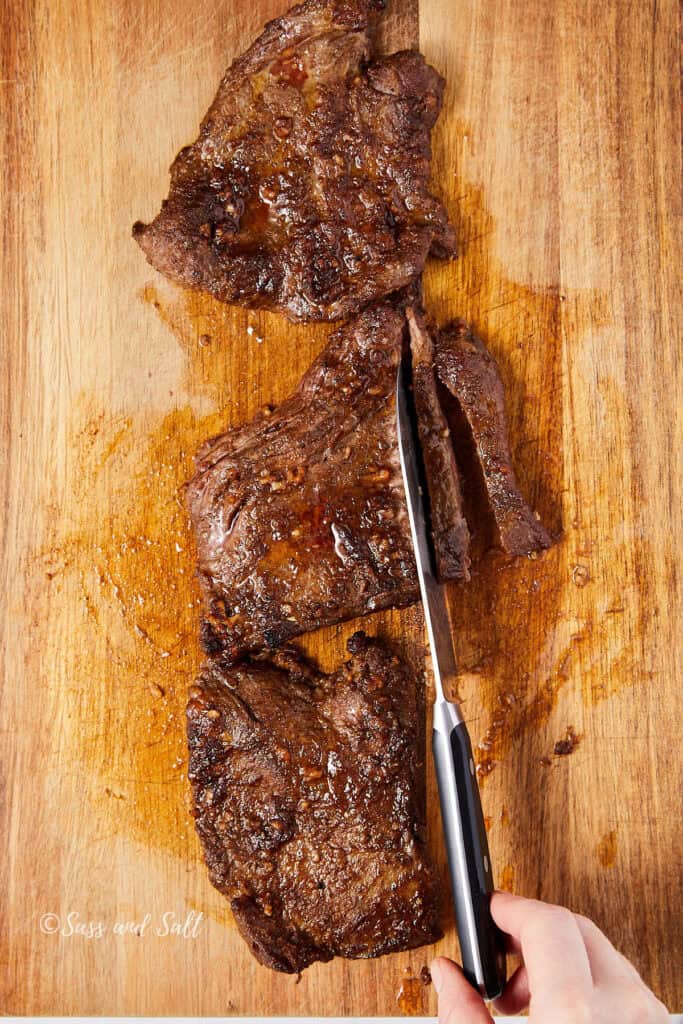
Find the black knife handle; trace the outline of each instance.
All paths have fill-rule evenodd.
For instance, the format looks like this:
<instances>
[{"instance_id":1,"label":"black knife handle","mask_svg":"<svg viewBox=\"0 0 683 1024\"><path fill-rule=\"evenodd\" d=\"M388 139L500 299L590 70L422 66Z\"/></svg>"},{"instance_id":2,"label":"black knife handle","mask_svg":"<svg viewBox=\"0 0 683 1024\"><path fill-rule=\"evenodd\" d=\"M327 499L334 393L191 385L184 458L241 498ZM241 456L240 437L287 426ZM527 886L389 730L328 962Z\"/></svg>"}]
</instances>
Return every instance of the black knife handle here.
<instances>
[{"instance_id":1,"label":"black knife handle","mask_svg":"<svg viewBox=\"0 0 683 1024\"><path fill-rule=\"evenodd\" d=\"M461 722L449 729L442 719L438 728L435 713L435 727L433 735L433 750L450 872L455 912L461 950L463 972L470 983L487 999L494 999L502 993L506 980L506 965L503 935L493 921L490 910L490 901L494 886L488 845L470 740L465 723Z\"/></svg>"}]
</instances>

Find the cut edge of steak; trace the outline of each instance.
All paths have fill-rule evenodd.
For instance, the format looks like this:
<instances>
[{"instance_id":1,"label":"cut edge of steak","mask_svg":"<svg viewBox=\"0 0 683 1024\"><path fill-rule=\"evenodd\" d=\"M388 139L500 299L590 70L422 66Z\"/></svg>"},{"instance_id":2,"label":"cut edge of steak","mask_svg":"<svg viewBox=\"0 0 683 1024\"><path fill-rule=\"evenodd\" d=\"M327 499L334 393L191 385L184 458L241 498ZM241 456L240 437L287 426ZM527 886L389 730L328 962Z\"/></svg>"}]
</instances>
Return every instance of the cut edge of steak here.
<instances>
[{"instance_id":1,"label":"cut edge of steak","mask_svg":"<svg viewBox=\"0 0 683 1024\"><path fill-rule=\"evenodd\" d=\"M470 579L469 532L464 514L460 476L453 448L450 429L438 397L433 344L422 314L417 308L407 307L406 314L410 336L413 394L428 494L430 528L433 540L437 572L442 580L466 581Z\"/></svg>"},{"instance_id":2,"label":"cut edge of steak","mask_svg":"<svg viewBox=\"0 0 683 1024\"><path fill-rule=\"evenodd\" d=\"M430 193L431 131L441 109L444 81L417 51L402 51L370 62L369 19L383 5L372 0L309 0L268 24L259 38L227 71L195 141L180 151L172 165L170 190L157 216L148 224L137 221L132 232L152 266L182 286L208 291L222 301L283 312L292 320L338 320L352 315L363 306L407 285L420 274L429 252L444 258L455 253L454 233L442 203Z\"/></svg>"},{"instance_id":3,"label":"cut edge of steak","mask_svg":"<svg viewBox=\"0 0 683 1024\"><path fill-rule=\"evenodd\" d=\"M195 474L187 489L188 506L197 537L198 573L205 602L202 630L203 649L237 660L249 652L276 648L299 634L390 607L401 607L418 600L418 587L397 445L395 397L396 371L406 337L406 316L410 326L416 408L427 477L430 518L439 575L443 581L469 578L469 524L473 531L492 516L500 546L510 555L525 555L550 545L550 538L521 496L512 470L500 377L492 357L462 322L436 334L435 353L413 290L369 307L335 333L289 397L279 407L204 443L197 456ZM459 469L467 471L464 478L468 495L477 476L482 475L486 496L485 508L464 514ZM450 431L441 401L449 387L459 411ZM462 461L461 442L471 434L476 460Z\"/></svg>"},{"instance_id":4,"label":"cut edge of steak","mask_svg":"<svg viewBox=\"0 0 683 1024\"><path fill-rule=\"evenodd\" d=\"M261 964L293 974L318 959L373 957L430 943L440 938L440 882L430 862L425 841L424 780L424 680L379 641L357 632L347 643L350 659L335 672L321 673L298 652L286 648L270 659L262 657L231 666L219 658L207 661L190 693L187 710L189 757L188 776L192 786L195 822L213 885L230 901L240 931Z\"/></svg>"},{"instance_id":5,"label":"cut edge of steak","mask_svg":"<svg viewBox=\"0 0 683 1024\"><path fill-rule=\"evenodd\" d=\"M249 946L252 953L261 964L278 972L294 974L300 972L315 961L327 962L333 958L332 954L315 946L299 931L287 927L279 920L267 915L254 899L248 896L241 896L230 901L230 906L239 931L243 939Z\"/></svg>"},{"instance_id":6,"label":"cut edge of steak","mask_svg":"<svg viewBox=\"0 0 683 1024\"><path fill-rule=\"evenodd\" d=\"M519 557L549 548L552 544L552 538L522 496L516 480L509 447L503 385L495 359L465 321L460 319L443 327L435 337L437 377L456 402L462 422L466 425L483 482L487 502L493 521L499 546L509 555Z\"/></svg>"}]
</instances>

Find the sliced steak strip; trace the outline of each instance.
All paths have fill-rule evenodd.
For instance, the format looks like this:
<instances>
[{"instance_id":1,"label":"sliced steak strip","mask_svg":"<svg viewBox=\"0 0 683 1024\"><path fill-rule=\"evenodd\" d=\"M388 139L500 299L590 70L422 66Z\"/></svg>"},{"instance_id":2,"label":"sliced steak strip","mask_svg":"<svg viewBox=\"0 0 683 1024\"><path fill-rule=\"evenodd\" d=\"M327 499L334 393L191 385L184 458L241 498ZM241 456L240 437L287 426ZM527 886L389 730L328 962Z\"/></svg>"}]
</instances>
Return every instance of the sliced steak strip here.
<instances>
[{"instance_id":1,"label":"sliced steak strip","mask_svg":"<svg viewBox=\"0 0 683 1024\"><path fill-rule=\"evenodd\" d=\"M196 474L188 488L188 502L197 537L199 576L207 606L203 632L204 647L210 652L222 648L234 660L246 652L272 648L299 634L382 608L410 604L418 598L418 588L397 448L395 409L395 383L405 324L403 311L386 303L369 309L334 334L325 350L304 376L294 393L273 412L207 443L198 456Z\"/></svg>"},{"instance_id":2,"label":"sliced steak strip","mask_svg":"<svg viewBox=\"0 0 683 1024\"><path fill-rule=\"evenodd\" d=\"M152 265L179 284L208 291L222 301L284 312L291 320L333 320L350 316L364 305L406 285L420 273L430 249L440 257L454 253L453 233L441 203L428 190L431 155L430 134L441 107L444 80L414 51L399 52L369 64L368 22L373 10L383 5L372 0L309 0L267 25L261 37L228 69L194 143L180 151L172 166L170 192L151 224L136 223L132 232Z\"/></svg>"},{"instance_id":3,"label":"sliced steak strip","mask_svg":"<svg viewBox=\"0 0 683 1024\"><path fill-rule=\"evenodd\" d=\"M438 397L433 345L422 315L417 309L408 308L407 312L412 360L413 392L429 499L430 522L436 559L437 572L443 580L469 580L469 533L464 514L460 481L449 427Z\"/></svg>"},{"instance_id":4,"label":"sliced steak strip","mask_svg":"<svg viewBox=\"0 0 683 1024\"><path fill-rule=\"evenodd\" d=\"M518 487L512 465L507 433L503 386L497 365L493 357L464 321L458 320L444 327L436 337L436 366L439 379L455 399L470 431L500 547L511 556L523 556L549 547L553 541L524 499Z\"/></svg>"},{"instance_id":5,"label":"sliced steak strip","mask_svg":"<svg viewBox=\"0 0 683 1024\"><path fill-rule=\"evenodd\" d=\"M439 937L439 886L427 856L424 838L424 722L423 681L379 642L356 633L347 644L352 659L335 673L322 674L294 652L283 650L274 661L250 661L234 667L213 659L203 669L188 702L189 776L193 791L195 820L213 885L229 899L241 932L259 961L281 972L298 972L316 960L328 961L333 957L372 957L433 942Z\"/></svg>"}]
</instances>

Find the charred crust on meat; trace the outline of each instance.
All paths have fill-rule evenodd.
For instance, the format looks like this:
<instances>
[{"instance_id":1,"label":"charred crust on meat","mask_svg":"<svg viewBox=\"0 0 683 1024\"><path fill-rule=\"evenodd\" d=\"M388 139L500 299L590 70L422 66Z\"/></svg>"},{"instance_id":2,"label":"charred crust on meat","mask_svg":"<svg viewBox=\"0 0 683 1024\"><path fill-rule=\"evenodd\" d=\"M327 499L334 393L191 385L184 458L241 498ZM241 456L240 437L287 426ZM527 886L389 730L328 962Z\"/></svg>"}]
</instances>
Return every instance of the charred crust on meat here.
<instances>
[{"instance_id":1,"label":"charred crust on meat","mask_svg":"<svg viewBox=\"0 0 683 1024\"><path fill-rule=\"evenodd\" d=\"M224 644L209 619L203 618L200 623L200 643L203 650L207 655L220 654L224 648Z\"/></svg>"},{"instance_id":2,"label":"charred crust on meat","mask_svg":"<svg viewBox=\"0 0 683 1024\"><path fill-rule=\"evenodd\" d=\"M348 642L349 659L336 671L325 675L293 649L285 647L273 660L261 655L234 666L219 657L207 661L189 697L187 712L190 781L193 793L195 822L213 884L229 899L239 928L257 959L276 970L295 974L316 960L327 961L334 956L371 957L432 942L439 937L440 888L424 843L424 720L423 681L379 641L357 632Z\"/></svg>"},{"instance_id":3,"label":"charred crust on meat","mask_svg":"<svg viewBox=\"0 0 683 1024\"><path fill-rule=\"evenodd\" d=\"M440 112L444 81L418 52L406 51L372 59L368 25L379 4L359 1L309 0L268 25L252 46L228 69L194 143L181 149L172 166L170 192L151 224L135 223L132 233L153 266L179 284L208 291L222 301L283 312L292 320L339 320L417 278L429 253L444 257L454 254L454 236L443 206L430 192L431 130Z\"/></svg>"}]
</instances>

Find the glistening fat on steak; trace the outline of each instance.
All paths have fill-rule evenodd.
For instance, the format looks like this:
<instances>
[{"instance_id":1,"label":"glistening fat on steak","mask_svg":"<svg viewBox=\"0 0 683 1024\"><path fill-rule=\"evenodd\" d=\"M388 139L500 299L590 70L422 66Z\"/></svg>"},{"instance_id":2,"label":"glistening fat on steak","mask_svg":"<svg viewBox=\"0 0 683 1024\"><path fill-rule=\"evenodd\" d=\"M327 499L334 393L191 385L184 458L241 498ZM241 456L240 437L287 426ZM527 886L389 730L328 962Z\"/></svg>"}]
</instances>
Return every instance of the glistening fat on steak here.
<instances>
[{"instance_id":1,"label":"glistening fat on steak","mask_svg":"<svg viewBox=\"0 0 683 1024\"><path fill-rule=\"evenodd\" d=\"M553 541L521 494L514 474L508 440L503 387L498 368L493 357L464 321L458 320L441 329L436 338L436 364L438 377L455 399L470 433L500 547L511 556L523 556L549 547Z\"/></svg>"},{"instance_id":2,"label":"glistening fat on steak","mask_svg":"<svg viewBox=\"0 0 683 1024\"><path fill-rule=\"evenodd\" d=\"M374 9L383 5L375 0L309 0L268 25L260 37L227 71L213 103L202 122L198 139L180 152L172 166L170 193L151 224L135 223L133 233L152 266L182 285L205 290L226 302L281 311L294 320L333 320L355 314L362 306L410 283L421 272L429 251L442 256L454 253L453 235L442 204L429 193L430 134L441 107L443 80L416 51L405 51L367 63L371 55L367 24Z\"/></svg>"},{"instance_id":3,"label":"glistening fat on steak","mask_svg":"<svg viewBox=\"0 0 683 1024\"><path fill-rule=\"evenodd\" d=\"M439 887L424 844L424 711L421 687L412 672L378 642L357 633L347 644L352 659L335 673L324 675L291 651L282 651L274 661L249 661L233 667L214 659L204 667L188 702L189 777L193 788L195 820L213 885L229 899L240 931L259 961L279 971L298 972L316 960L328 961L333 957L372 957L429 943L439 938Z\"/></svg>"},{"instance_id":4,"label":"glistening fat on steak","mask_svg":"<svg viewBox=\"0 0 683 1024\"><path fill-rule=\"evenodd\" d=\"M469 532L464 515L460 480L449 427L438 397L433 345L422 315L416 308L408 308L406 312L410 334L413 392L429 499L430 522L438 573L442 579L469 580Z\"/></svg>"},{"instance_id":5,"label":"glistening fat on steak","mask_svg":"<svg viewBox=\"0 0 683 1024\"><path fill-rule=\"evenodd\" d=\"M400 304L383 303L369 308L335 334L292 395L278 409L208 443L198 455L196 473L188 488L188 503L197 538L199 576L206 604L202 641L209 652L222 648L234 660L247 652L277 646L295 635L383 608L403 606L417 600L418 588L397 447L395 398L396 374L404 337L405 317ZM438 523L446 517L439 512L442 497L450 498L458 486L456 465L444 462L444 473L455 474L449 486L445 479L435 491L432 502ZM467 555L450 545L448 555L440 560L446 573L461 578ZM438 414L430 405L421 411L427 419ZM440 435L441 419L427 430Z\"/></svg>"}]
</instances>

